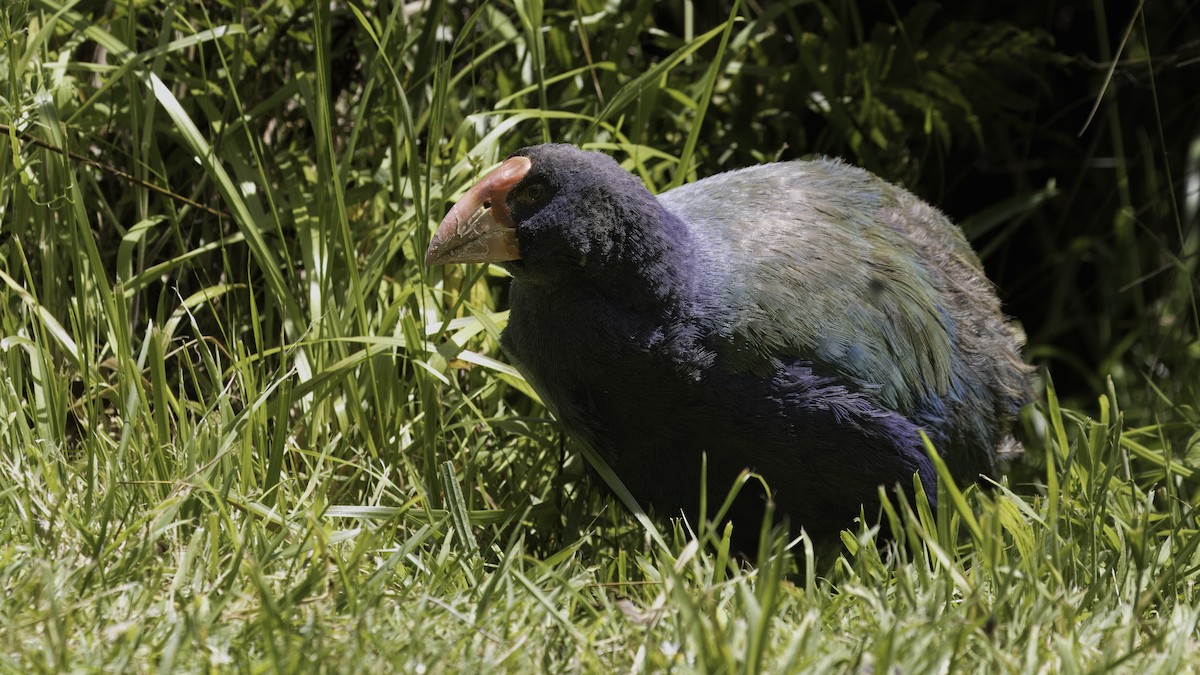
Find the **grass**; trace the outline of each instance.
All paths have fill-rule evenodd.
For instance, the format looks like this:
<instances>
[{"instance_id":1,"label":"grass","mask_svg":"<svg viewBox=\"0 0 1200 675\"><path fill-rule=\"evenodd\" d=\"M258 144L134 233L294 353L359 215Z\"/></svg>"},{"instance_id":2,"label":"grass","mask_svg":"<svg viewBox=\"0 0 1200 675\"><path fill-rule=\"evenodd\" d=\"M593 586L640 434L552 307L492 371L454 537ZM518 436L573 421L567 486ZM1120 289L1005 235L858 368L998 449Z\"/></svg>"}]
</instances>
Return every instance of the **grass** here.
<instances>
[{"instance_id":1,"label":"grass","mask_svg":"<svg viewBox=\"0 0 1200 675\"><path fill-rule=\"evenodd\" d=\"M1089 78L1036 26L948 20L928 4L871 15L850 2L699 5L506 3L342 4L236 3L85 6L38 0L10 3L1 15L0 289L0 671L724 671L1198 671L1200 643L1200 438L1195 206L1196 158L1166 149L1194 146L1195 97L1161 61L1186 69L1195 26L1152 12L1096 17L1097 58L1111 60ZM924 503L890 505L884 515L897 539L886 543L865 526L832 543L764 536L756 567L731 556L727 531L634 518L584 474L583 461L497 347L507 284L492 268L425 269L420 263L431 229L452 197L513 148L551 138L609 151L656 190L733 166L820 151L843 155L952 209L984 181L1012 187L960 216L1030 334L1030 355L1054 374L1039 403L1028 458L992 490L944 485L936 514ZM1088 83L1072 124L1100 107L1082 138L1058 133L1063 74ZM1153 106L1122 82L1150 82Z\"/></svg>"}]
</instances>

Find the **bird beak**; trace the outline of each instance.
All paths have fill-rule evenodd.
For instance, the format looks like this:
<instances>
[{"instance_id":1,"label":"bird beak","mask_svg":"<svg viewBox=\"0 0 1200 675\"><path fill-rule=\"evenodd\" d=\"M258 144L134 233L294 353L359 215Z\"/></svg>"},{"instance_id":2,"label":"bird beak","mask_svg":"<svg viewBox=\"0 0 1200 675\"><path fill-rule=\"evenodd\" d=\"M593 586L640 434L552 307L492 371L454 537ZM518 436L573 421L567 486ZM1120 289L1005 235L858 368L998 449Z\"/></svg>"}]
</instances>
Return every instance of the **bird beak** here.
<instances>
[{"instance_id":1,"label":"bird beak","mask_svg":"<svg viewBox=\"0 0 1200 675\"><path fill-rule=\"evenodd\" d=\"M455 263L499 262L521 259L514 225L506 202L507 192L528 174L532 162L528 158L519 156L507 159L472 187L448 212L430 241L425 260L427 266Z\"/></svg>"}]
</instances>

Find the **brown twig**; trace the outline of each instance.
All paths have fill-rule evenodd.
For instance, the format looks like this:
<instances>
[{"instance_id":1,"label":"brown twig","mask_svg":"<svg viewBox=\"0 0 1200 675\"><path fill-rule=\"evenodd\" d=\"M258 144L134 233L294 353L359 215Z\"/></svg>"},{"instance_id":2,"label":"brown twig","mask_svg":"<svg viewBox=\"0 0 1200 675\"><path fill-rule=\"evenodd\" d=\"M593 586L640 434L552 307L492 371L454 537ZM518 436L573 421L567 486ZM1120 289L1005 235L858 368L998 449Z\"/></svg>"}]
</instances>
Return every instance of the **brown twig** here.
<instances>
[{"instance_id":1,"label":"brown twig","mask_svg":"<svg viewBox=\"0 0 1200 675\"><path fill-rule=\"evenodd\" d=\"M157 185L138 178L121 169L56 146L42 139L16 130L9 125L0 123L0 131L7 133L16 132L17 138L95 168L192 207L221 218L232 220L232 216L224 211L199 203L189 198Z\"/></svg>"}]
</instances>

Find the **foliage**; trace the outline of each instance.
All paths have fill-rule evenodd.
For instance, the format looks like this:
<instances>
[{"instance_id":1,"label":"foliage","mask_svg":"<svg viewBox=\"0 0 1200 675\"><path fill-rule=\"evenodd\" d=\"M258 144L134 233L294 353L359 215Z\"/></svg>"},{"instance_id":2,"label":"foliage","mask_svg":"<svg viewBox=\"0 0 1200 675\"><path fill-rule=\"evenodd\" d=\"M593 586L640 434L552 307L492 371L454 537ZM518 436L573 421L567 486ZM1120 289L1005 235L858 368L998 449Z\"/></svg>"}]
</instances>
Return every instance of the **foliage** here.
<instances>
[{"instance_id":1,"label":"foliage","mask_svg":"<svg viewBox=\"0 0 1200 675\"><path fill-rule=\"evenodd\" d=\"M0 12L0 125L0 369L0 671L82 670L515 670L1064 669L1197 670L1200 466L1197 147L1197 17L1172 1L1119 10L1075 2L996 9L985 3L721 2L532 2L314 3L67 3L18 0ZM765 539L755 568L731 555L727 533L699 524L638 522L583 474L580 459L497 348L507 284L493 268L425 270L419 260L450 198L511 149L552 138L609 151L656 190L738 165L822 153L842 155L937 202L963 224L1029 335L1029 354L1056 376L1032 424L1030 459L994 490L943 488L940 511L901 503L886 512L897 540L878 542L866 527L834 543Z\"/></svg>"}]
</instances>

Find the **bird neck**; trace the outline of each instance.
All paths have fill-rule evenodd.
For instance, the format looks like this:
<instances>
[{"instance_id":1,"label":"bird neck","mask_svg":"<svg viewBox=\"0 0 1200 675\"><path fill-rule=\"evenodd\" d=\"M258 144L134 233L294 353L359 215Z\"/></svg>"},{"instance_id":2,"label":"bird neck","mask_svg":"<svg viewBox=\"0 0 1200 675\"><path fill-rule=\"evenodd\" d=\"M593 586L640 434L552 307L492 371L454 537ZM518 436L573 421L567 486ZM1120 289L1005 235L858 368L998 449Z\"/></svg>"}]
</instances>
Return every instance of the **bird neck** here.
<instances>
[{"instance_id":1,"label":"bird neck","mask_svg":"<svg viewBox=\"0 0 1200 675\"><path fill-rule=\"evenodd\" d=\"M689 302L696 294L695 286L699 279L697 272L697 245L687 225L647 193L644 201L622 215L624 236L617 256L594 275L593 282L606 288L614 298L634 309L658 308L671 310Z\"/></svg>"},{"instance_id":2,"label":"bird neck","mask_svg":"<svg viewBox=\"0 0 1200 675\"><path fill-rule=\"evenodd\" d=\"M627 311L653 321L661 315L680 316L693 298L706 296L696 288L703 281L696 240L686 223L668 210L639 183L636 188L620 191L598 191L579 201L578 210L562 213L553 227L527 233L529 249L539 256L506 264L516 283L528 297L538 296L543 306L550 306L567 298L602 297L615 311Z\"/></svg>"}]
</instances>

